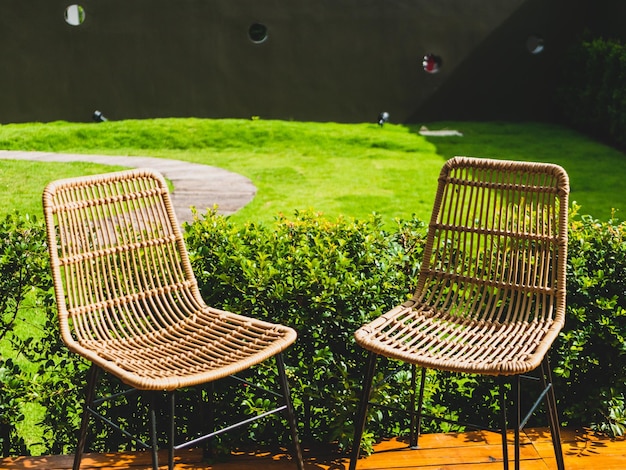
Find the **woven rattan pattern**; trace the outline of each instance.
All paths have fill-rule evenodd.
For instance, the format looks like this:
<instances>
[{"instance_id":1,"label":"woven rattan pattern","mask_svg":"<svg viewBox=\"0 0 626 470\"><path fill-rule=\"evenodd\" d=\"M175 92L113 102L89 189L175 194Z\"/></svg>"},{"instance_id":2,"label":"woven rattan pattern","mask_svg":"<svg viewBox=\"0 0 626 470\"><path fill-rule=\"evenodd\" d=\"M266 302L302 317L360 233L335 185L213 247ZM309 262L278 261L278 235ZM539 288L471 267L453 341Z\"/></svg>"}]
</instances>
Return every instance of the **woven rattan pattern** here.
<instances>
[{"instance_id":1,"label":"woven rattan pattern","mask_svg":"<svg viewBox=\"0 0 626 470\"><path fill-rule=\"evenodd\" d=\"M358 330L354 335L361 346L375 353L425 367L451 371L495 375L517 375L537 368L565 322L565 264L567 244L567 214L569 187L567 173L557 165L455 157L447 162L442 169L416 290L410 301L389 311Z\"/></svg>"},{"instance_id":2,"label":"woven rattan pattern","mask_svg":"<svg viewBox=\"0 0 626 470\"><path fill-rule=\"evenodd\" d=\"M166 184L161 175L149 170L140 169L102 175L56 181L47 186L44 192L43 201L61 334L68 347L135 388L146 390L172 390L213 381L246 369L282 351L295 341L296 333L289 327L268 323L207 306L200 296L178 223L174 214Z\"/></svg>"}]
</instances>

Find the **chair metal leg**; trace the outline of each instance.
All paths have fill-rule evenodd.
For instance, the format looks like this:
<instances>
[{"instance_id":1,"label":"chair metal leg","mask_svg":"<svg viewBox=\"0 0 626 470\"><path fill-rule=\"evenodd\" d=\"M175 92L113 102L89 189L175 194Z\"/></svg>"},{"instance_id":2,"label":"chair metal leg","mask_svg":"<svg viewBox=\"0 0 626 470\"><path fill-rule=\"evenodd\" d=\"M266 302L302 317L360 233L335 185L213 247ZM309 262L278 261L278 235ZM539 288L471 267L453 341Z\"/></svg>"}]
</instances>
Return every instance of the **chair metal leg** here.
<instances>
[{"instance_id":1,"label":"chair metal leg","mask_svg":"<svg viewBox=\"0 0 626 470\"><path fill-rule=\"evenodd\" d=\"M99 373L99 369L96 365L92 364L88 372L88 378L85 396L85 402L81 420L81 425L79 433L79 438L74 458L73 466L73 470L79 470L86 442L87 431L90 417L90 410L93 405L95 394L95 388Z\"/></svg>"},{"instance_id":2,"label":"chair metal leg","mask_svg":"<svg viewBox=\"0 0 626 470\"><path fill-rule=\"evenodd\" d=\"M175 412L175 392L169 392L170 410L170 425L168 439L168 470L174 470L175 442L176 435Z\"/></svg>"},{"instance_id":3,"label":"chair metal leg","mask_svg":"<svg viewBox=\"0 0 626 470\"><path fill-rule=\"evenodd\" d=\"M506 395L506 378L501 376L500 381L500 397L501 419L501 431L502 443L503 465L504 470L508 470L508 456L507 433L507 415L506 408L507 410Z\"/></svg>"},{"instance_id":4,"label":"chair metal leg","mask_svg":"<svg viewBox=\"0 0 626 470\"><path fill-rule=\"evenodd\" d=\"M417 448L417 440L415 428L417 427L415 409L416 411L416 371L417 367L414 363L411 366L411 382L410 423L410 427L409 444L410 448L415 449Z\"/></svg>"},{"instance_id":5,"label":"chair metal leg","mask_svg":"<svg viewBox=\"0 0 626 470\"><path fill-rule=\"evenodd\" d=\"M557 407L552 378L551 369L547 355L542 362L541 367L541 378L544 389L549 387L546 399L549 423L558 470L565 470L564 461L561 442L560 429Z\"/></svg>"},{"instance_id":6,"label":"chair metal leg","mask_svg":"<svg viewBox=\"0 0 626 470\"><path fill-rule=\"evenodd\" d=\"M512 383L512 386L515 390L515 400L514 429L514 440L515 470L520 470L520 439L521 403L521 375L516 375Z\"/></svg>"},{"instance_id":7,"label":"chair metal leg","mask_svg":"<svg viewBox=\"0 0 626 470\"><path fill-rule=\"evenodd\" d=\"M361 439L364 431L368 407L374 375L377 356L374 352L369 352L365 377L363 383L362 395L355 421L355 428L352 452L349 468L349 470L355 470L359 456Z\"/></svg>"},{"instance_id":8,"label":"chair metal leg","mask_svg":"<svg viewBox=\"0 0 626 470\"><path fill-rule=\"evenodd\" d=\"M153 465L153 470L158 470L159 466L158 459L158 447L157 432L156 417L157 397L156 393L150 393L150 405L149 414L150 420L151 442L152 459Z\"/></svg>"},{"instance_id":9,"label":"chair metal leg","mask_svg":"<svg viewBox=\"0 0 626 470\"><path fill-rule=\"evenodd\" d=\"M215 430L216 424L215 411L214 406L215 386L215 382L210 382L207 386L207 403L206 401L207 412L206 423L208 424L207 429ZM208 439L206 450L209 456L213 456L214 449L212 445L212 441Z\"/></svg>"},{"instance_id":10,"label":"chair metal leg","mask_svg":"<svg viewBox=\"0 0 626 470\"><path fill-rule=\"evenodd\" d=\"M420 387L418 397L417 413L415 413L415 402L414 398L415 390L416 365L412 365L412 399L411 420L410 449L419 449L419 437L421 433L423 402L425 388L426 374L427 368L421 368L421 376Z\"/></svg>"},{"instance_id":11,"label":"chair metal leg","mask_svg":"<svg viewBox=\"0 0 626 470\"><path fill-rule=\"evenodd\" d=\"M304 466L303 457L298 434L295 413L291 399L287 377L285 371L284 361L281 353L276 355L276 359L280 383L290 427L294 449L294 456L296 460L297 468L300 470L304 470Z\"/></svg>"}]
</instances>

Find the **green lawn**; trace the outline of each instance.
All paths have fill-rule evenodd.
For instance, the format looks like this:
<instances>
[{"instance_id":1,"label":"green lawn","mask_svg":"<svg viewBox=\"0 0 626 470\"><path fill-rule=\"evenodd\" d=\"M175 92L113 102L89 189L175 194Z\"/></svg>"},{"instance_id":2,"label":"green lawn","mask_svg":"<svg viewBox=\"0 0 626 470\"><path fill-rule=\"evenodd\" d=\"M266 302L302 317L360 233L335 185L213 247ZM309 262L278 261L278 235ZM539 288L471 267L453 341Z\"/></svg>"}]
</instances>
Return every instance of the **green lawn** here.
<instances>
[{"instance_id":1,"label":"green lawn","mask_svg":"<svg viewBox=\"0 0 626 470\"><path fill-rule=\"evenodd\" d=\"M9 149L120 155L139 155L176 159L222 167L249 177L259 190L250 204L233 216L236 221L270 222L278 213L290 214L299 209L314 209L330 216L343 215L361 218L378 211L389 224L397 217L406 218L414 214L427 220L433 199L438 172L444 161L455 154L510 159L548 161L561 164L570 174L573 199L583 206L582 211L602 219L609 218L612 208L622 207L626 192L620 182L626 177L626 155L563 127L534 123L495 123L451 122L426 124L432 129L448 128L461 130L463 137L423 137L418 133L420 126L320 123L231 119L213 120L190 118L87 123L12 124L0 126L0 149ZM62 177L113 170L103 165L76 163L67 164L0 161L0 214L18 209L22 212L41 214L40 195L46 182Z\"/></svg>"},{"instance_id":2,"label":"green lawn","mask_svg":"<svg viewBox=\"0 0 626 470\"><path fill-rule=\"evenodd\" d=\"M559 164L567 170L570 178L571 193L570 200L575 201L582 206L582 213L590 214L602 220L608 219L613 209L621 209L621 213L626 212L626 155L622 152L593 140L572 130L554 125L534 123L510 123L442 122L431 125L435 128L452 128L457 129L464 134L464 138L429 138L437 147L437 153L446 158L456 155L477 156L515 160L550 162Z\"/></svg>"}]
</instances>

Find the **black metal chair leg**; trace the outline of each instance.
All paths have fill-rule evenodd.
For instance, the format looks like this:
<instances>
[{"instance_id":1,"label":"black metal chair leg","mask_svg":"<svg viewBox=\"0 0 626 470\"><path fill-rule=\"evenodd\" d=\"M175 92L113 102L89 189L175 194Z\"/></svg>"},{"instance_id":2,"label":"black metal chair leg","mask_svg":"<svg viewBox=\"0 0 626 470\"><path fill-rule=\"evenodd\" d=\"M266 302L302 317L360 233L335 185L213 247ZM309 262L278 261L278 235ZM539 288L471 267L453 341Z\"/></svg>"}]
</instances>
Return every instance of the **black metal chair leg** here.
<instances>
[{"instance_id":1,"label":"black metal chair leg","mask_svg":"<svg viewBox=\"0 0 626 470\"><path fill-rule=\"evenodd\" d=\"M417 373L417 367L415 364L411 364L411 422L409 425L410 432L409 435L409 446L412 449L417 449L417 439L415 429L417 426L417 416L415 412L415 390L417 387L417 381L416 377Z\"/></svg>"},{"instance_id":2,"label":"black metal chair leg","mask_svg":"<svg viewBox=\"0 0 626 470\"><path fill-rule=\"evenodd\" d=\"M416 366L412 364L412 386L413 394L411 414L411 423L410 446L411 449L419 449L419 437L421 433L423 402L425 388L426 374L427 369L422 367L421 372L420 387L418 397L417 413L415 413L414 393L415 389L415 384Z\"/></svg>"},{"instance_id":3,"label":"black metal chair leg","mask_svg":"<svg viewBox=\"0 0 626 470\"><path fill-rule=\"evenodd\" d=\"M507 433L507 415L506 410L507 406L506 399L506 378L501 377L500 382L500 397L501 419L501 431L502 443L503 465L504 470L508 470L508 456Z\"/></svg>"},{"instance_id":4,"label":"black metal chair leg","mask_svg":"<svg viewBox=\"0 0 626 470\"><path fill-rule=\"evenodd\" d=\"M520 439L521 405L521 376L517 375L513 381L512 385L515 389L515 400L514 431L514 440L515 470L520 470Z\"/></svg>"},{"instance_id":5,"label":"black metal chair leg","mask_svg":"<svg viewBox=\"0 0 626 470\"><path fill-rule=\"evenodd\" d=\"M359 456L361 439L364 431L368 407L374 375L377 355L373 352L369 352L365 377L363 383L363 389L360 404L357 413L355 423L355 428L352 452L349 468L349 470L355 470Z\"/></svg>"},{"instance_id":6,"label":"black metal chair leg","mask_svg":"<svg viewBox=\"0 0 626 470\"><path fill-rule=\"evenodd\" d=\"M276 354L276 359L280 383L290 427L294 449L294 456L296 460L297 468L300 470L304 470L304 466L303 457L298 434L295 413L291 399L287 377L285 372L285 368L282 354Z\"/></svg>"},{"instance_id":7,"label":"black metal chair leg","mask_svg":"<svg viewBox=\"0 0 626 470\"><path fill-rule=\"evenodd\" d=\"M157 393L150 393L150 407L149 411L151 436L153 470L158 470L159 465L158 460L158 449L157 430L156 419Z\"/></svg>"},{"instance_id":8,"label":"black metal chair leg","mask_svg":"<svg viewBox=\"0 0 626 470\"><path fill-rule=\"evenodd\" d=\"M88 372L88 377L85 398L85 402L81 420L81 425L79 433L79 438L74 458L73 466L73 470L79 470L86 442L87 431L90 417L90 410L93 405L95 394L95 387L99 373L99 369L96 365L92 364Z\"/></svg>"},{"instance_id":9,"label":"black metal chair leg","mask_svg":"<svg viewBox=\"0 0 626 470\"><path fill-rule=\"evenodd\" d=\"M416 411L416 371L417 367L414 363L411 366L411 393L410 426L409 445L411 449L416 449L418 444L417 439L416 426L417 428L415 409Z\"/></svg>"},{"instance_id":10,"label":"black metal chair leg","mask_svg":"<svg viewBox=\"0 0 626 470\"><path fill-rule=\"evenodd\" d=\"M169 392L170 410L170 425L168 439L168 470L174 470L175 444L176 433L175 412L175 392Z\"/></svg>"},{"instance_id":11,"label":"black metal chair leg","mask_svg":"<svg viewBox=\"0 0 626 470\"><path fill-rule=\"evenodd\" d=\"M549 423L555 456L558 470L565 470L561 441L560 428L560 422L558 417L558 413L552 378L551 369L547 355L542 362L541 367L541 377L543 388L549 387L546 399Z\"/></svg>"},{"instance_id":12,"label":"black metal chair leg","mask_svg":"<svg viewBox=\"0 0 626 470\"><path fill-rule=\"evenodd\" d=\"M425 387L427 369L422 367L421 375L420 390L419 395L417 415L416 441L416 447L418 447L418 440L421 433L422 420L423 416L422 417L423 411L423 403Z\"/></svg>"}]
</instances>

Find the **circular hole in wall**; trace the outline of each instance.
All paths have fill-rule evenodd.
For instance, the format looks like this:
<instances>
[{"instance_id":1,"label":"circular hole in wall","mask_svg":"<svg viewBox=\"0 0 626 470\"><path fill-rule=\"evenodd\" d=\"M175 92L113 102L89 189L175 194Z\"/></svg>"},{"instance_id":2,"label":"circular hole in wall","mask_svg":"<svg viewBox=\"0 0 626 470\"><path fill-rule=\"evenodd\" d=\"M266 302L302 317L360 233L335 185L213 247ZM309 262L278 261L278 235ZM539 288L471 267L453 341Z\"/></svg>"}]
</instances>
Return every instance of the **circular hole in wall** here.
<instances>
[{"instance_id":1,"label":"circular hole in wall","mask_svg":"<svg viewBox=\"0 0 626 470\"><path fill-rule=\"evenodd\" d=\"M267 40L268 36L268 31L267 26L261 23L254 23L249 27L248 34L251 41L257 44L262 43Z\"/></svg>"},{"instance_id":2,"label":"circular hole in wall","mask_svg":"<svg viewBox=\"0 0 626 470\"><path fill-rule=\"evenodd\" d=\"M442 63L441 57L431 53L424 55L422 63L424 71L432 74L436 73L440 70Z\"/></svg>"},{"instance_id":3,"label":"circular hole in wall","mask_svg":"<svg viewBox=\"0 0 626 470\"><path fill-rule=\"evenodd\" d=\"M64 16L66 23L73 26L79 26L84 22L85 18L85 11L83 7L77 4L73 4L68 6L65 11Z\"/></svg>"},{"instance_id":4,"label":"circular hole in wall","mask_svg":"<svg viewBox=\"0 0 626 470\"><path fill-rule=\"evenodd\" d=\"M542 53L544 50L544 39L536 35L532 35L528 37L526 44L527 50L532 54L536 55Z\"/></svg>"}]
</instances>

